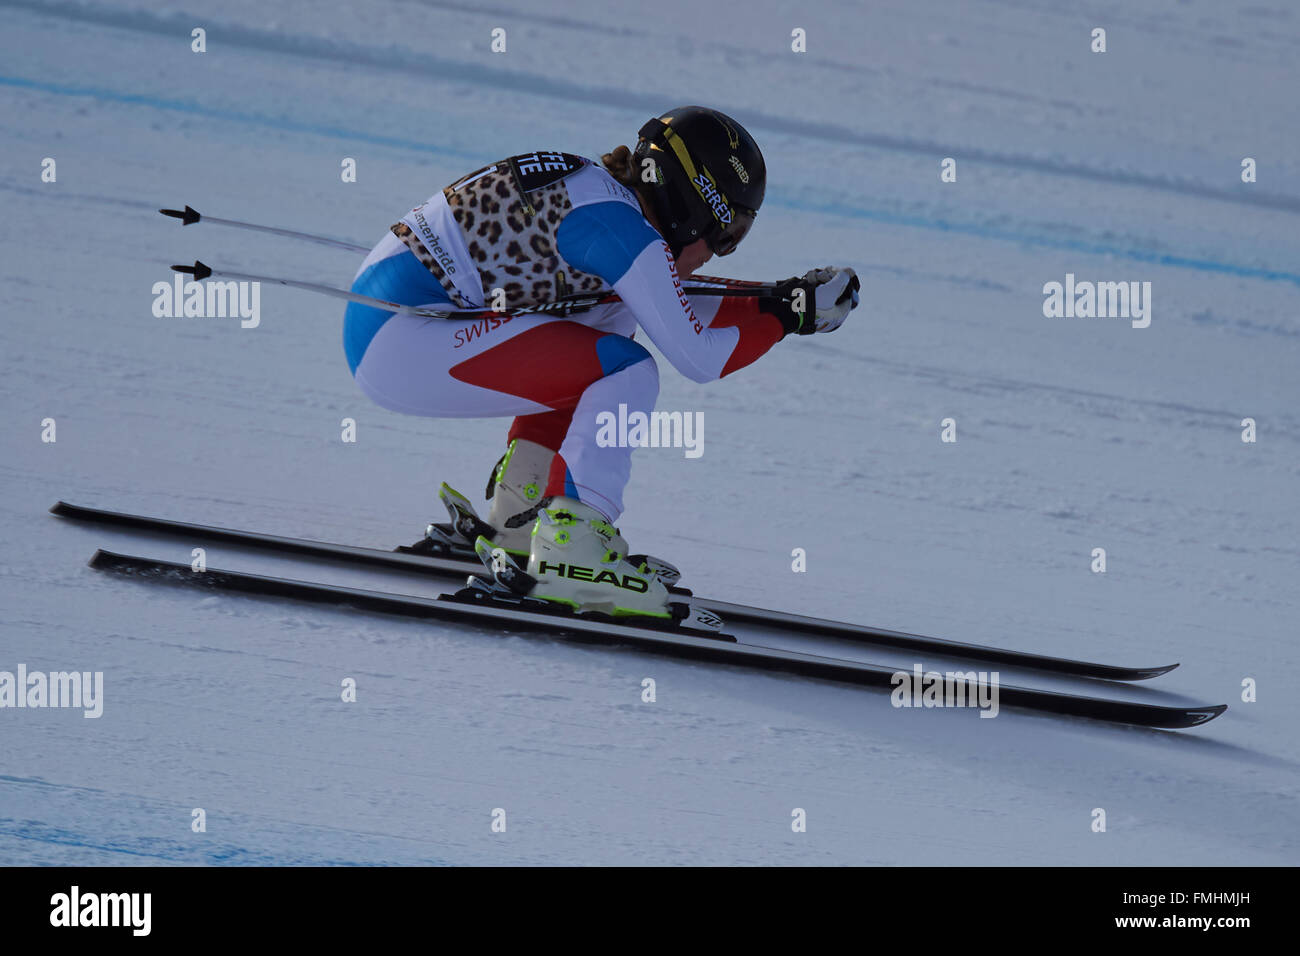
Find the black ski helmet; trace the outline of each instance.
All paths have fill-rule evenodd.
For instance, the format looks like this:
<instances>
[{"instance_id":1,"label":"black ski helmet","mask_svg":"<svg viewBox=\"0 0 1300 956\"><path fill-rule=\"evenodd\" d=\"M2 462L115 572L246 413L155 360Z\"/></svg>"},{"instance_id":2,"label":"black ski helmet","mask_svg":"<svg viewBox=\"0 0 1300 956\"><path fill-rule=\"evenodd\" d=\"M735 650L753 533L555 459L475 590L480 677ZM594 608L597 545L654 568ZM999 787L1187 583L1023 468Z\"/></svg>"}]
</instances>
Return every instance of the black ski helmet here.
<instances>
[{"instance_id":1,"label":"black ski helmet","mask_svg":"<svg viewBox=\"0 0 1300 956\"><path fill-rule=\"evenodd\" d=\"M766 174L763 156L756 142L739 123L717 110L696 106L676 108L648 121L641 129L633 155L660 228L674 255L701 237L716 255L729 255L748 231L764 198ZM654 159L655 179L646 183L644 159Z\"/></svg>"}]
</instances>

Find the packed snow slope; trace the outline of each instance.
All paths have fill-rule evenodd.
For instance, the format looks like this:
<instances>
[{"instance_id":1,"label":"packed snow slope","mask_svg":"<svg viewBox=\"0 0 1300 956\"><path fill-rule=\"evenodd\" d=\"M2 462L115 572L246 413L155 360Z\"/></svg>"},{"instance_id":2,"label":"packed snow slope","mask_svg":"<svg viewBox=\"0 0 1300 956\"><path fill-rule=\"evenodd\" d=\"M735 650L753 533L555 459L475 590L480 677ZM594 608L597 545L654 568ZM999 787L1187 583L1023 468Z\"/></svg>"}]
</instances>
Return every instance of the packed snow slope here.
<instances>
[{"instance_id":1,"label":"packed snow slope","mask_svg":"<svg viewBox=\"0 0 1300 956\"><path fill-rule=\"evenodd\" d=\"M103 671L105 710L0 709L0 863L864 864L1296 864L1299 860L1296 628L1300 566L1300 227L1300 11L1287 0L1155 2L1010 0L796 4L617 0L344 3L339 0L79 3L0 0L0 396L0 669ZM824 264L852 265L863 278L863 305L836 334L789 340L729 380L696 386L662 364L661 409L704 412L704 455L640 450L621 527L634 547L677 560L695 590L721 598L1064 656L1181 668L1143 688L1067 685L1099 694L1231 704L1227 715L1192 733L1151 732L1016 713L894 709L886 694L534 638L155 585L94 572L84 562L98 545L188 561L192 545L73 525L45 514L56 499L384 548L413 539L437 516L440 480L477 496L502 447L506 422L406 418L369 405L350 380L341 348L341 303L264 285L257 329L227 318L155 318L153 285L186 260L346 286L361 257L284 238L162 219L163 205L372 243L405 211L463 173L512 153L547 147L598 156L662 108L708 103L737 116L764 146L769 197L744 248L707 271L772 281ZM1151 321L1044 317L1043 285L1076 280L1150 282ZM434 594L443 584L210 548L209 564Z\"/></svg>"}]
</instances>

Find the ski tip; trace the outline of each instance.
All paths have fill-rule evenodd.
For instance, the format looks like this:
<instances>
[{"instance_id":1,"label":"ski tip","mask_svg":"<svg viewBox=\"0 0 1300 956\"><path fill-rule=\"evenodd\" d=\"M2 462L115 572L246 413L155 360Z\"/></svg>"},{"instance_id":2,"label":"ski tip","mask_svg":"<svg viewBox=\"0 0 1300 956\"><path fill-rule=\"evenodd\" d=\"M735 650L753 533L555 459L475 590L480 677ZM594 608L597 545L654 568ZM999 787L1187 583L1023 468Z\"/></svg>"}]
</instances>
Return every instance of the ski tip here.
<instances>
[{"instance_id":1,"label":"ski tip","mask_svg":"<svg viewBox=\"0 0 1300 956\"><path fill-rule=\"evenodd\" d=\"M1145 680L1166 674L1180 666L1179 662L1173 664L1152 668L1142 669L1134 671L1134 680Z\"/></svg>"},{"instance_id":2,"label":"ski tip","mask_svg":"<svg viewBox=\"0 0 1300 956\"><path fill-rule=\"evenodd\" d=\"M96 549L89 560L87 565L93 568L99 568L108 564L112 556L110 552L107 552L102 549Z\"/></svg>"},{"instance_id":3,"label":"ski tip","mask_svg":"<svg viewBox=\"0 0 1300 956\"><path fill-rule=\"evenodd\" d=\"M159 209L160 214L170 217L180 219L183 226L195 223L201 220L201 215L189 205L186 205L184 210L166 209Z\"/></svg>"},{"instance_id":4,"label":"ski tip","mask_svg":"<svg viewBox=\"0 0 1300 956\"><path fill-rule=\"evenodd\" d=\"M196 260L192 266L180 265L172 265L170 268L177 273L186 274L194 276L195 280L202 280L211 276L213 271L210 267L198 260Z\"/></svg>"},{"instance_id":5,"label":"ski tip","mask_svg":"<svg viewBox=\"0 0 1300 956\"><path fill-rule=\"evenodd\" d=\"M49 513L53 514L57 516L62 516L67 514L72 510L72 506L63 500L59 500L54 505L49 508Z\"/></svg>"},{"instance_id":6,"label":"ski tip","mask_svg":"<svg viewBox=\"0 0 1300 956\"><path fill-rule=\"evenodd\" d=\"M1209 705L1204 707L1190 708L1186 710L1188 721L1184 726L1195 727L1214 719L1224 713L1229 707L1225 704Z\"/></svg>"}]
</instances>

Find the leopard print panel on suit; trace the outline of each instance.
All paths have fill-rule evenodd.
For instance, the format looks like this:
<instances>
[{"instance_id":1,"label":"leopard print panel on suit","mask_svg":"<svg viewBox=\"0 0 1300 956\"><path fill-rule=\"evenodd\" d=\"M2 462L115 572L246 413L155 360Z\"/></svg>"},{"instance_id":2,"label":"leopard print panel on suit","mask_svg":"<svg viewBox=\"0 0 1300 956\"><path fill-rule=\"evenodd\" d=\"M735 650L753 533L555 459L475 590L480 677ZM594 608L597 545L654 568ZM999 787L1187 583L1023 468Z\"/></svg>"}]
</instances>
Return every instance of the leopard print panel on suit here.
<instances>
[{"instance_id":1,"label":"leopard print panel on suit","mask_svg":"<svg viewBox=\"0 0 1300 956\"><path fill-rule=\"evenodd\" d=\"M407 246L417 258L435 277L448 295L451 301L457 308L468 309L473 305L465 300L438 260L409 226L403 222L398 222L391 227L390 231Z\"/></svg>"},{"instance_id":2,"label":"leopard print panel on suit","mask_svg":"<svg viewBox=\"0 0 1300 956\"><path fill-rule=\"evenodd\" d=\"M555 233L571 205L563 179L529 191L526 195L533 212L530 216L507 160L502 162L492 171L478 176L459 188L447 187L443 193L464 235L470 255L478 270L487 302L491 307L494 288L504 289L506 308L533 306L556 301L563 294L603 292L609 287L597 276L575 270L556 251Z\"/></svg>"}]
</instances>

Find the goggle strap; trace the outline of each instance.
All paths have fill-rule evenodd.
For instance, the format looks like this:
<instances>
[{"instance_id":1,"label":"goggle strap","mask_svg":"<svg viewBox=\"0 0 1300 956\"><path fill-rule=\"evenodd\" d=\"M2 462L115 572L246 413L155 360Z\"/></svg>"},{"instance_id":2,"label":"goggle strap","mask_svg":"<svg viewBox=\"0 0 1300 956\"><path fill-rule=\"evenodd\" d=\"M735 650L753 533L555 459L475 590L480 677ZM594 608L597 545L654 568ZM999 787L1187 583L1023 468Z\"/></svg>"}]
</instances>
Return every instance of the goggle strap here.
<instances>
[{"instance_id":1,"label":"goggle strap","mask_svg":"<svg viewBox=\"0 0 1300 956\"><path fill-rule=\"evenodd\" d=\"M657 119L653 119L644 124L638 135L649 142L665 145L671 150L681 166L687 178L699 197L711 206L696 182L698 173L692 157L683 140L671 128ZM739 211L719 190L719 197L732 210L734 222ZM714 224L715 228L726 229L714 216Z\"/></svg>"}]
</instances>

